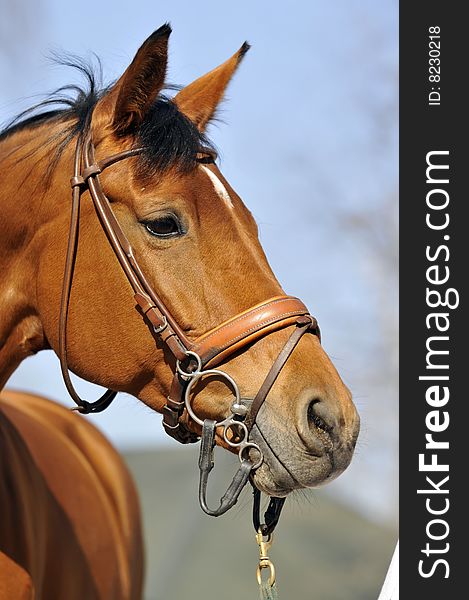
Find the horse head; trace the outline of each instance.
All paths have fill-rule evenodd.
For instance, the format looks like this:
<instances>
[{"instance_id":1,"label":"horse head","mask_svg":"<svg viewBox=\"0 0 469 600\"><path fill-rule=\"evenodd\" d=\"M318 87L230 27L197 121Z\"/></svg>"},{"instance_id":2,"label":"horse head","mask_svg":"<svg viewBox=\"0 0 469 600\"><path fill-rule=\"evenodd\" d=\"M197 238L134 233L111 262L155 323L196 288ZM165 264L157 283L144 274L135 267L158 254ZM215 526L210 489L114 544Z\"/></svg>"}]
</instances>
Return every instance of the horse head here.
<instances>
[{"instance_id":1,"label":"horse head","mask_svg":"<svg viewBox=\"0 0 469 600\"><path fill-rule=\"evenodd\" d=\"M4 254L14 274L9 303L10 339L15 326L27 354L48 347L60 352L59 320L64 264L70 226L69 179L73 172L73 142L78 134L89 136L94 162L134 149L139 149L100 172L100 185L148 283L171 314L182 336L191 343L224 324L271 299L285 299L284 292L270 267L260 243L256 221L214 161L214 150L205 133L232 77L249 47L245 44L225 62L169 98L164 95L170 27L165 24L145 41L127 69L115 84L100 93L83 94L69 109L46 114L25 126L13 128L2 140L7 187L17 195L8 210L11 219L7 237L12 247L22 248L21 259ZM96 213L89 190L82 190L76 253L67 314L67 361L71 370L83 378L114 390L128 392L158 412L164 411L178 361L137 304L130 285ZM264 460L252 477L257 487L270 495L283 496L298 488L317 486L338 476L350 463L358 433L359 419L350 394L324 350L316 330L301 336L270 388L252 426L250 438L261 450ZM238 385L242 404L250 407L272 366L299 324L282 319L282 327L275 327L222 357L216 365ZM216 377L199 380L193 388L192 409L201 419L223 420L230 412L234 396L227 382ZM201 427L185 412L181 419L187 428L199 435ZM227 447L226 439L218 432L216 442ZM298 256L308 269L308 259Z\"/></svg>"}]
</instances>

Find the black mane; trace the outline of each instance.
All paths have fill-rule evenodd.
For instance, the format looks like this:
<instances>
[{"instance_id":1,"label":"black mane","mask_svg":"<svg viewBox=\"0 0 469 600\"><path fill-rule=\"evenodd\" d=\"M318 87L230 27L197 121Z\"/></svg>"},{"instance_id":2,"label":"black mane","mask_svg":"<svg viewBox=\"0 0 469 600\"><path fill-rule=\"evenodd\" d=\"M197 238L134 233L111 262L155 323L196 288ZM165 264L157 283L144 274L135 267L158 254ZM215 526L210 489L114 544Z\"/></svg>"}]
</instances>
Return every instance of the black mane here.
<instances>
[{"instance_id":1,"label":"black mane","mask_svg":"<svg viewBox=\"0 0 469 600\"><path fill-rule=\"evenodd\" d=\"M102 87L102 74L99 60L97 69L80 58L74 57L54 57L55 62L78 70L85 79L85 87L74 84L61 87L42 101L20 113L0 131L0 142L18 132L38 127L47 123L64 122L64 127L61 131L50 136L45 144L55 146L49 166L50 175L69 143L89 127L93 110L100 98L106 94L111 87ZM189 171L197 165L197 155L201 147L214 151L214 146L177 107L167 96L160 94L139 129L132 133L134 147L144 147L143 153L139 155L141 166L149 176L175 166L179 171ZM175 85L170 89L178 89Z\"/></svg>"}]
</instances>

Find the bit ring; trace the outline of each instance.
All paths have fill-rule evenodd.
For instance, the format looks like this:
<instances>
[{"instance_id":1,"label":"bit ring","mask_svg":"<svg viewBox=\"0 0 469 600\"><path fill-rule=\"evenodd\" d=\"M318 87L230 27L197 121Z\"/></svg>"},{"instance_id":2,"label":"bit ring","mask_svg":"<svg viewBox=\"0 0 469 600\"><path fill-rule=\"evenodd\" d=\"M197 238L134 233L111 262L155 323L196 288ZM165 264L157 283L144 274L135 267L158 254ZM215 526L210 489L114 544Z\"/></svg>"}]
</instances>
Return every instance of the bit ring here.
<instances>
[{"instance_id":1,"label":"bit ring","mask_svg":"<svg viewBox=\"0 0 469 600\"><path fill-rule=\"evenodd\" d=\"M191 372L184 371L181 365L182 361L178 360L176 362L176 369L179 374L180 375L185 378L192 378L201 373L202 369L202 360L198 354L192 351L186 351L186 358L192 358L196 360L197 366L195 371Z\"/></svg>"},{"instance_id":2,"label":"bit ring","mask_svg":"<svg viewBox=\"0 0 469 600\"><path fill-rule=\"evenodd\" d=\"M229 423L225 424L223 432L223 438L226 443L232 447L236 448L241 446L247 443L248 436L249 434L248 430L246 426L243 422L231 419ZM227 431L231 428L238 428L242 431L243 435L242 439L238 442L234 442L227 437Z\"/></svg>"},{"instance_id":3,"label":"bit ring","mask_svg":"<svg viewBox=\"0 0 469 600\"><path fill-rule=\"evenodd\" d=\"M240 393L237 385L233 378L221 371L214 369L207 369L209 370L196 372L190 375L190 380L185 390L184 399L186 408L191 418L202 427L204 421L196 415L191 405L190 394L193 386L205 375L220 377L228 382L226 385L231 387L237 403L240 403ZM225 426L232 422L232 415L231 415L224 419L216 422L216 427Z\"/></svg>"},{"instance_id":4,"label":"bit ring","mask_svg":"<svg viewBox=\"0 0 469 600\"><path fill-rule=\"evenodd\" d=\"M260 457L257 462L253 464L252 469L254 470L258 469L261 465L263 461L263 455L261 450L258 445L252 442L246 442L245 445L241 444L238 456L241 462L246 458L249 460L249 455L246 457L243 457L245 450L251 448L259 452Z\"/></svg>"}]
</instances>

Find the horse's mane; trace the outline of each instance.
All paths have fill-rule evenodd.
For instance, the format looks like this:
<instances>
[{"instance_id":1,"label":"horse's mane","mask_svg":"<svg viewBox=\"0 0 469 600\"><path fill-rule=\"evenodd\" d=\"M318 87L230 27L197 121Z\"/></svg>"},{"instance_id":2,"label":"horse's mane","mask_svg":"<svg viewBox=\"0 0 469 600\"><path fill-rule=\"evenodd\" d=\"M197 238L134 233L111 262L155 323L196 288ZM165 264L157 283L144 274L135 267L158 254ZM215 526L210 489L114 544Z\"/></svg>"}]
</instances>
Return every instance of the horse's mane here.
<instances>
[{"instance_id":1,"label":"horse's mane","mask_svg":"<svg viewBox=\"0 0 469 600\"><path fill-rule=\"evenodd\" d=\"M79 57L67 56L53 56L54 62L77 70L85 80L85 85L72 84L63 86L50 94L46 98L18 114L0 132L0 142L19 132L41 126L47 123L64 123L63 129L50 135L46 141L42 140L40 146L27 156L29 157L45 145L55 147L51 155L48 172L52 173L64 151L72 140L88 129L93 110L97 103L109 90L111 86L103 87L102 82L102 70L100 60L96 57L97 67ZM197 155L202 146L214 150L214 146L205 135L201 133L193 123L179 111L175 103L165 94L160 94L147 114L145 120L137 130L132 132L134 146L144 147L144 152L139 156L142 166L149 175L162 171L173 166L182 171L188 171L195 167ZM165 90L179 90L179 86L170 85Z\"/></svg>"}]
</instances>

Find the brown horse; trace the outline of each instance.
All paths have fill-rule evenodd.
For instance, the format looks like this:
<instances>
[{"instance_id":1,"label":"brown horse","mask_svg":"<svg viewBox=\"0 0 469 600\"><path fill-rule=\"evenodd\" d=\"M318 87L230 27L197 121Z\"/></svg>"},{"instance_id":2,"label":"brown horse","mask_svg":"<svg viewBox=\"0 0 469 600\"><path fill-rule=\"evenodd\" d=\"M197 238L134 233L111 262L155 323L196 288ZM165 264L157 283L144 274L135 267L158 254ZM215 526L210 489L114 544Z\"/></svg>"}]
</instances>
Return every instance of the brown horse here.
<instances>
[{"instance_id":1,"label":"brown horse","mask_svg":"<svg viewBox=\"0 0 469 600\"><path fill-rule=\"evenodd\" d=\"M147 39L122 77L112 87L98 91L89 71L90 90L81 92L63 108L24 117L4 131L0 139L0 161L2 171L0 241L2 276L0 283L0 387L26 356L50 347L60 353L59 320L64 264L70 227L69 188L77 136L85 132L92 140L96 161L138 147L141 151L106 168L99 178L114 213L132 247L142 272L188 340L195 340L219 324L270 299L284 296L264 254L252 215L215 165L205 132L238 65L249 47L245 45L223 64L178 92L171 100L163 95L166 73L169 26L163 26ZM114 390L128 392L162 413L174 377L175 360L136 309L134 295L103 230L88 192L85 188L79 214L79 234L67 322L67 361L71 369L83 378ZM254 484L267 494L282 497L295 489L320 485L339 475L350 463L358 434L359 420L349 392L315 335L302 336L269 392L249 436L261 449L264 460L252 477ZM270 332L223 359L223 371L237 381L244 402L249 406L290 335L294 324ZM229 414L233 395L221 381L201 385L192 407L201 418L221 420ZM185 415L187 427L200 434L200 427ZM84 180L78 176L71 184L82 187Z\"/></svg>"},{"instance_id":2,"label":"brown horse","mask_svg":"<svg viewBox=\"0 0 469 600\"><path fill-rule=\"evenodd\" d=\"M102 435L81 417L50 401L24 393L2 392L0 399L0 494L1 517L0 538L0 600L63 599L108 599L137 600L141 598L142 584L143 556L138 499L132 480L121 458Z\"/></svg>"}]
</instances>

